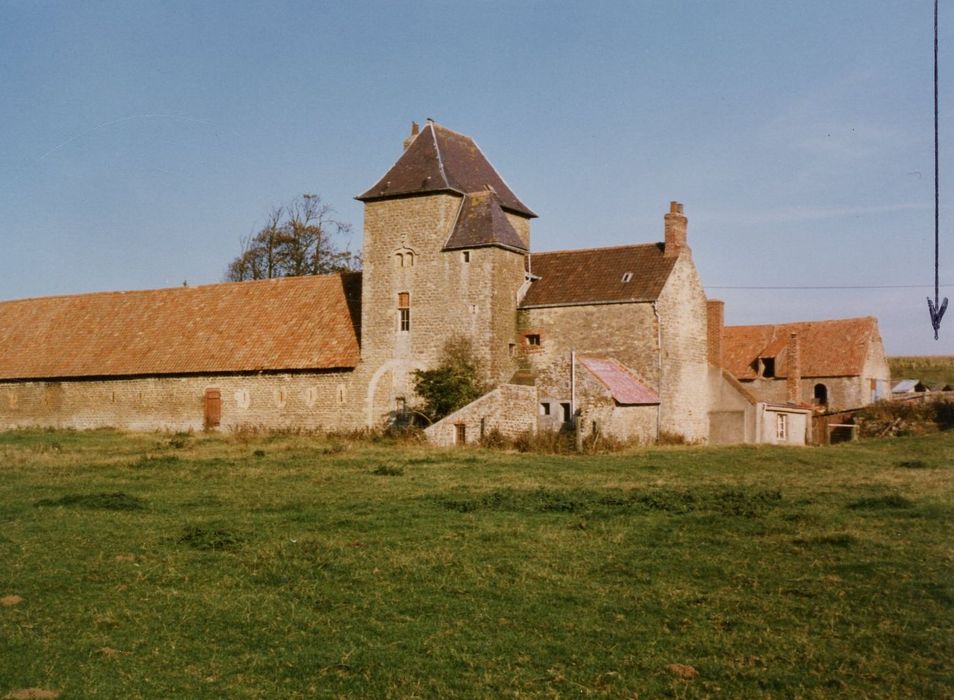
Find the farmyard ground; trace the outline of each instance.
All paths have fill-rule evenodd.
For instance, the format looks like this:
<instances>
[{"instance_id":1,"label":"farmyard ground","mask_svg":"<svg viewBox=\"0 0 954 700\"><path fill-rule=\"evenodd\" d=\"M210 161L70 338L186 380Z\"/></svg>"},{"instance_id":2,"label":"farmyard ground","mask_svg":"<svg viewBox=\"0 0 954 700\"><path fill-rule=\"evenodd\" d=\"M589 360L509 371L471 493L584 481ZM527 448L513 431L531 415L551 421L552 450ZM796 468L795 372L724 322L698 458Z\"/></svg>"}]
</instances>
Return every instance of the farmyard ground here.
<instances>
[{"instance_id":1,"label":"farmyard ground","mask_svg":"<svg viewBox=\"0 0 954 700\"><path fill-rule=\"evenodd\" d=\"M952 537L954 434L944 434L818 449L660 447L604 456L559 457L296 437L263 438L39 431L0 433L0 696L38 687L69 697L746 697L950 697L954 643Z\"/></svg>"}]
</instances>

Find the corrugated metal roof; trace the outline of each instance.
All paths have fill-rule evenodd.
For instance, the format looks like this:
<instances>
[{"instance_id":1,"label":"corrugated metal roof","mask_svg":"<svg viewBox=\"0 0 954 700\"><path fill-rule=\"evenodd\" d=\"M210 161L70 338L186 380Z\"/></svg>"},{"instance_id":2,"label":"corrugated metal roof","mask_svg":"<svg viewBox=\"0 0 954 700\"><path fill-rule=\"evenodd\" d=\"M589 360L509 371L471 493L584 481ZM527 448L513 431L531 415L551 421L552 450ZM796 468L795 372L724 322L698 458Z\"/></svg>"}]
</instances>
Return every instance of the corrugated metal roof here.
<instances>
[{"instance_id":1,"label":"corrugated metal roof","mask_svg":"<svg viewBox=\"0 0 954 700\"><path fill-rule=\"evenodd\" d=\"M359 360L360 272L141 291L111 292L17 300L0 303L0 379L25 379L344 368L355 367Z\"/></svg>"},{"instance_id":2,"label":"corrugated metal roof","mask_svg":"<svg viewBox=\"0 0 954 700\"><path fill-rule=\"evenodd\" d=\"M443 249L448 250L495 245L526 252L526 247L513 227L501 207L499 197L490 191L465 195L452 233Z\"/></svg>"},{"instance_id":3,"label":"corrugated metal roof","mask_svg":"<svg viewBox=\"0 0 954 700\"><path fill-rule=\"evenodd\" d=\"M871 342L881 342L875 317L858 318L744 326L725 326L723 340L723 362L726 369L739 379L755 379L758 375L756 366L758 358L783 358L785 362L776 362L775 377L782 378L787 377L787 345L789 334L798 333L801 358L801 375L808 377L861 376Z\"/></svg>"},{"instance_id":4,"label":"corrugated metal roof","mask_svg":"<svg viewBox=\"0 0 954 700\"><path fill-rule=\"evenodd\" d=\"M584 367L606 387L617 402L624 405L652 405L660 403L659 397L654 391L640 383L626 367L613 358L594 356L578 356L579 363Z\"/></svg>"},{"instance_id":5,"label":"corrugated metal roof","mask_svg":"<svg viewBox=\"0 0 954 700\"><path fill-rule=\"evenodd\" d=\"M532 283L521 303L522 307L570 305L574 304L654 301L658 298L678 258L664 256L662 243L649 244L540 253L533 253L530 260L532 274L540 278Z\"/></svg>"},{"instance_id":6,"label":"corrugated metal roof","mask_svg":"<svg viewBox=\"0 0 954 700\"><path fill-rule=\"evenodd\" d=\"M505 209L530 217L536 217L535 213L521 202L488 161L472 138L429 122L413 140L396 162L378 182L364 193L356 197L359 201L371 201L393 197L447 191L463 194L491 191L496 193Z\"/></svg>"}]
</instances>

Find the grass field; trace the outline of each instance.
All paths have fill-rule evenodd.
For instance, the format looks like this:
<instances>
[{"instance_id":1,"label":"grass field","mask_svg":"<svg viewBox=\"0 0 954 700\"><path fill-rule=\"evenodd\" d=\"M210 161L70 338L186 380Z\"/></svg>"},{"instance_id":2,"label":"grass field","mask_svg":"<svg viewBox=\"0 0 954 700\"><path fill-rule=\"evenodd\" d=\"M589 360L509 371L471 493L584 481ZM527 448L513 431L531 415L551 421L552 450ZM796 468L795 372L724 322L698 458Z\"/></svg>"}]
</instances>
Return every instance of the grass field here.
<instances>
[{"instance_id":1,"label":"grass field","mask_svg":"<svg viewBox=\"0 0 954 700\"><path fill-rule=\"evenodd\" d=\"M949 384L954 385L954 356L899 356L888 358L893 383L905 379L918 379L927 385L940 384Z\"/></svg>"},{"instance_id":2,"label":"grass field","mask_svg":"<svg viewBox=\"0 0 954 700\"><path fill-rule=\"evenodd\" d=\"M383 697L664 697L951 698L954 645L952 514L954 510L954 435L948 433L819 449L671 447L605 456L557 457L285 437L242 440L232 437L24 431L0 434L0 695L32 687L56 691L64 698Z\"/></svg>"}]
</instances>

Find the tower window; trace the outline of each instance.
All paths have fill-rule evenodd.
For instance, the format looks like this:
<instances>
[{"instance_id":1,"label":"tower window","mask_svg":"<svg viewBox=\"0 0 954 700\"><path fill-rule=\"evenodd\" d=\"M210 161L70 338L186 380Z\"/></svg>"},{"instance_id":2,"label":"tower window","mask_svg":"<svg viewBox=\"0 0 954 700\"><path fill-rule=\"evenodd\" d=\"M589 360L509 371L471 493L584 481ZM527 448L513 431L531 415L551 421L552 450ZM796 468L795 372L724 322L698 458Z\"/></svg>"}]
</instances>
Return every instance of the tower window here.
<instances>
[{"instance_id":1,"label":"tower window","mask_svg":"<svg viewBox=\"0 0 954 700\"><path fill-rule=\"evenodd\" d=\"M541 338L540 334L526 334L526 341L529 346L535 346L537 347L541 345Z\"/></svg>"},{"instance_id":2,"label":"tower window","mask_svg":"<svg viewBox=\"0 0 954 700\"><path fill-rule=\"evenodd\" d=\"M462 254L462 261L465 263L469 263L471 259L471 252L469 251L463 251Z\"/></svg>"},{"instance_id":3,"label":"tower window","mask_svg":"<svg viewBox=\"0 0 954 700\"><path fill-rule=\"evenodd\" d=\"M403 292L398 294L399 328L400 332L408 332L410 329L410 311L409 292Z\"/></svg>"}]
</instances>

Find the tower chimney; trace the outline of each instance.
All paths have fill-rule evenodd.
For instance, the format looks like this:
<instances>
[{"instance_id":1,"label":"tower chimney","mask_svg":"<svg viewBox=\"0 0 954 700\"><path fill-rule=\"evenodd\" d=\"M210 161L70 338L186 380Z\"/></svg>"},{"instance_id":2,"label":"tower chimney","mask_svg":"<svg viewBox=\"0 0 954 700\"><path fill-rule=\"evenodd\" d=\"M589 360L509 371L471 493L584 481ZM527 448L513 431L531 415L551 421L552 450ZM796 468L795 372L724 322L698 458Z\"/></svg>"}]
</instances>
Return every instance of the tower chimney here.
<instances>
[{"instance_id":1,"label":"tower chimney","mask_svg":"<svg viewBox=\"0 0 954 700\"><path fill-rule=\"evenodd\" d=\"M787 369L786 376L787 398L788 402L798 404L802 403L801 381L800 348L799 338L797 332L792 332L789 337L787 349Z\"/></svg>"},{"instance_id":2,"label":"tower chimney","mask_svg":"<svg viewBox=\"0 0 954 700\"><path fill-rule=\"evenodd\" d=\"M683 212L683 204L673 200L670 205L670 211L664 215L665 227L664 257L674 257L685 251L690 252L687 242L687 218Z\"/></svg>"},{"instance_id":3,"label":"tower chimney","mask_svg":"<svg viewBox=\"0 0 954 700\"><path fill-rule=\"evenodd\" d=\"M722 367L723 361L722 349L723 341L724 313L724 302L720 300L707 300L707 340L708 360L709 364L718 367Z\"/></svg>"},{"instance_id":4,"label":"tower chimney","mask_svg":"<svg viewBox=\"0 0 954 700\"><path fill-rule=\"evenodd\" d=\"M406 138L403 142L403 146L405 150L410 146L419 133L419 126L416 121L412 121L411 127L411 131L410 136Z\"/></svg>"}]
</instances>

